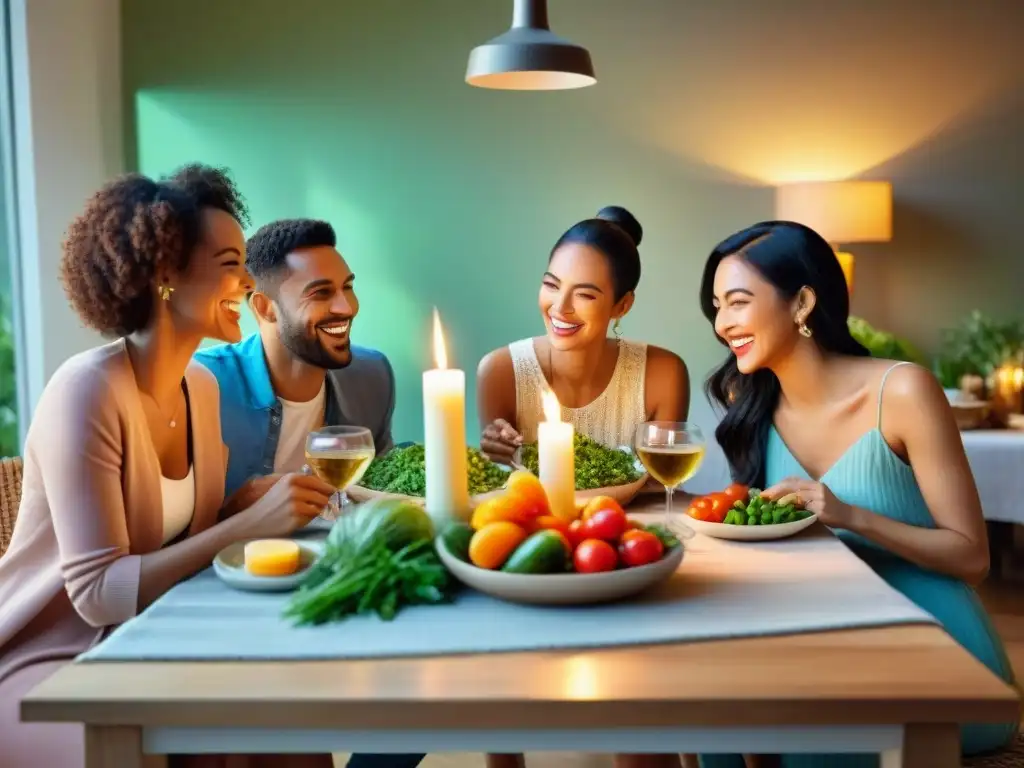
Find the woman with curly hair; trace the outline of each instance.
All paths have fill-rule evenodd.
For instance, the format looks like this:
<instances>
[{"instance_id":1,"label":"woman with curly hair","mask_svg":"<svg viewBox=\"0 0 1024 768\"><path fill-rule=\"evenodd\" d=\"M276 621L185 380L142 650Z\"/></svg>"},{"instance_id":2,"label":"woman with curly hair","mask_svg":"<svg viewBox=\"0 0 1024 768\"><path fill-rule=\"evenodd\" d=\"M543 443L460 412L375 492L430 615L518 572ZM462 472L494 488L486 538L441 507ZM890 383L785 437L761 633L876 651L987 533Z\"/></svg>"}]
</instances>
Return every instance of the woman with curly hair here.
<instances>
[{"instance_id":1,"label":"woman with curly hair","mask_svg":"<svg viewBox=\"0 0 1024 768\"><path fill-rule=\"evenodd\" d=\"M204 337L231 342L240 340L239 307L252 285L245 267L245 206L225 173L202 166L189 166L161 182L134 173L114 180L95 194L68 230L60 271L70 302L85 324L116 340L70 358L51 377L37 405L25 444L23 494L13 537L0 567L0 768L73 767L84 763L84 733L81 725L20 723L19 702L28 691L182 580L205 568L220 549L238 540L286 535L320 513L334 489L314 477L286 476L252 506L220 522L227 457L220 433L218 389L212 374L190 359ZM274 765L331 765L329 756L271 758ZM198 758L211 765L226 759ZM259 765L259 756L240 764Z\"/></svg>"}]
</instances>

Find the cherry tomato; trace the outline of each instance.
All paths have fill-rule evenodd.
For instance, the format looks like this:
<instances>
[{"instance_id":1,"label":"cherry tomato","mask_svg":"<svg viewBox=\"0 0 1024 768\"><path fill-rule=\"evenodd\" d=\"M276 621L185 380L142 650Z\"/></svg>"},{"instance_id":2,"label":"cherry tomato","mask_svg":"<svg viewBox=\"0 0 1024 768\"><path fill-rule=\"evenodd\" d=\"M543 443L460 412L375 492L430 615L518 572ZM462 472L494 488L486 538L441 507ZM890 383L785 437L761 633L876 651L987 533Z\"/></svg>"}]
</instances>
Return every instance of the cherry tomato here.
<instances>
[{"instance_id":1,"label":"cherry tomato","mask_svg":"<svg viewBox=\"0 0 1024 768\"><path fill-rule=\"evenodd\" d=\"M627 567L637 567L658 561L664 553L664 547L661 541L657 536L649 531L629 531L624 535L619 547L619 554L622 561Z\"/></svg>"},{"instance_id":2,"label":"cherry tomato","mask_svg":"<svg viewBox=\"0 0 1024 768\"><path fill-rule=\"evenodd\" d=\"M730 501L730 506L737 501L746 501L748 498L748 487L738 483L734 483L727 488L722 492Z\"/></svg>"},{"instance_id":3,"label":"cherry tomato","mask_svg":"<svg viewBox=\"0 0 1024 768\"><path fill-rule=\"evenodd\" d=\"M694 504L688 508L687 513L689 516L697 520L706 521L710 512L706 505L699 507Z\"/></svg>"},{"instance_id":4,"label":"cherry tomato","mask_svg":"<svg viewBox=\"0 0 1024 768\"><path fill-rule=\"evenodd\" d=\"M710 508L708 512L707 520L720 523L724 520L726 513L733 503L724 493L717 493L709 496L710 504Z\"/></svg>"},{"instance_id":5,"label":"cherry tomato","mask_svg":"<svg viewBox=\"0 0 1024 768\"><path fill-rule=\"evenodd\" d=\"M703 510L710 509L711 503L709 497L698 497L693 499L691 503L691 507Z\"/></svg>"},{"instance_id":6,"label":"cherry tomato","mask_svg":"<svg viewBox=\"0 0 1024 768\"><path fill-rule=\"evenodd\" d=\"M589 519L599 512L605 510L612 510L620 514L625 518L625 512L622 506L614 499L608 496L598 496L589 500L585 505L581 516L584 521Z\"/></svg>"},{"instance_id":7,"label":"cherry tomato","mask_svg":"<svg viewBox=\"0 0 1024 768\"><path fill-rule=\"evenodd\" d=\"M571 545L571 549L574 550L586 537L582 530L583 521L578 519L569 524L569 530L568 539Z\"/></svg>"},{"instance_id":8,"label":"cherry tomato","mask_svg":"<svg viewBox=\"0 0 1024 768\"><path fill-rule=\"evenodd\" d=\"M627 528L627 519L625 513L620 509L603 508L594 512L583 520L581 530L587 538L604 540L613 542L618 541Z\"/></svg>"},{"instance_id":9,"label":"cherry tomato","mask_svg":"<svg viewBox=\"0 0 1024 768\"><path fill-rule=\"evenodd\" d=\"M595 539L585 539L576 548L573 556L574 568L579 573L594 573L611 571L615 570L618 564L618 556L615 550L608 542Z\"/></svg>"}]
</instances>

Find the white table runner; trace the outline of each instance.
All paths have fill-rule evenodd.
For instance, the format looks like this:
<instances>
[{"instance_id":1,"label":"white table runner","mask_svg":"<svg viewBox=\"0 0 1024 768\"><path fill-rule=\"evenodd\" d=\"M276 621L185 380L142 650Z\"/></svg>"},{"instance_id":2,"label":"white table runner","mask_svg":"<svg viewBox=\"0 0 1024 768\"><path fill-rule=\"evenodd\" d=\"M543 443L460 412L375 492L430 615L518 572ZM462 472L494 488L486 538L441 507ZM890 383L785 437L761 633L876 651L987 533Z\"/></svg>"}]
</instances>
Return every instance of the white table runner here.
<instances>
[{"instance_id":1,"label":"white table runner","mask_svg":"<svg viewBox=\"0 0 1024 768\"><path fill-rule=\"evenodd\" d=\"M406 609L390 623L366 616L316 628L296 628L279 617L288 596L248 593L230 589L208 569L171 590L141 615L121 626L106 640L79 658L84 661L147 660L298 660L393 657L600 647L692 641L918 623L934 623L934 619L884 582L825 529L818 525L791 539L760 543L725 542L700 536L687 542L687 553L677 573L666 585L636 600L613 605L572 608L551 608L511 605L468 590L453 604Z\"/></svg>"}]
</instances>

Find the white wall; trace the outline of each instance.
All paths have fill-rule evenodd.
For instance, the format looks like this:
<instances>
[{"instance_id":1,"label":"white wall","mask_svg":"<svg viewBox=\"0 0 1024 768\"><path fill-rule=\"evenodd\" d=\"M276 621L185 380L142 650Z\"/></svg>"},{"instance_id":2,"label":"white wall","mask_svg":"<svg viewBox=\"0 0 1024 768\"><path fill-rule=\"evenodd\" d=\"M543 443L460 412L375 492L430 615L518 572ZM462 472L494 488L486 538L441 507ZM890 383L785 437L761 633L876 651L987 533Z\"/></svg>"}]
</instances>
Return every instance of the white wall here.
<instances>
[{"instance_id":1,"label":"white wall","mask_svg":"<svg viewBox=\"0 0 1024 768\"><path fill-rule=\"evenodd\" d=\"M65 229L90 194L112 176L122 172L124 160L121 80L120 0L9 0L13 116L16 225L18 252L15 256L14 278L19 308L19 416L23 434L48 377L70 356L97 344L102 339L82 326L68 304L57 273Z\"/></svg>"}]
</instances>

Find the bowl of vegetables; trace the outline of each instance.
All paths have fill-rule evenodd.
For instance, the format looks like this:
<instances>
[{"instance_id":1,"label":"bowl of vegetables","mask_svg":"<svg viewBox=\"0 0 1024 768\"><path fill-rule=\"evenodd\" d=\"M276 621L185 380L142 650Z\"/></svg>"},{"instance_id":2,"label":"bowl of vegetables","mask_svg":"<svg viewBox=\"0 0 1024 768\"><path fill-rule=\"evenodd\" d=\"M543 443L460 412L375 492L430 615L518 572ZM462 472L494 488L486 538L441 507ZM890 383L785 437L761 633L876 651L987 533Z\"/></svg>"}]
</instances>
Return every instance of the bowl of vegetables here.
<instances>
[{"instance_id":1,"label":"bowl of vegetables","mask_svg":"<svg viewBox=\"0 0 1024 768\"><path fill-rule=\"evenodd\" d=\"M354 501L359 502L385 498L403 500L423 506L425 500L426 478L424 445L419 443L413 443L396 447L386 453L374 458L358 484L346 490L347 496ZM480 503L502 489L507 481L511 469L491 461L477 449L467 446L467 472L471 504L474 508Z\"/></svg>"},{"instance_id":2,"label":"bowl of vegetables","mask_svg":"<svg viewBox=\"0 0 1024 768\"><path fill-rule=\"evenodd\" d=\"M697 532L715 538L744 541L759 541L785 538L796 534L812 525L817 519L817 515L798 504L797 494L789 494L776 500L766 500L759 489L751 489L739 484L733 484L723 491L694 499L687 511L686 523Z\"/></svg>"},{"instance_id":3,"label":"bowl of vegetables","mask_svg":"<svg viewBox=\"0 0 1024 768\"><path fill-rule=\"evenodd\" d=\"M668 531L657 526L644 526L630 519L615 498L596 496L578 503L575 517L569 520L551 515L544 490L533 474L522 469L512 472L505 492L478 506L469 522L450 525L436 540L435 546L440 559L455 578L467 586L497 598L513 602L544 605L580 605L614 601L633 596L669 579L683 562L684 546Z\"/></svg>"},{"instance_id":4,"label":"bowl of vegetables","mask_svg":"<svg viewBox=\"0 0 1024 768\"><path fill-rule=\"evenodd\" d=\"M631 449L625 446L610 448L578 432L574 436L574 462L576 497L578 503L599 497L611 497L624 506L634 499L648 480L648 475ZM530 443L519 448L513 458L515 468L528 470L535 475L539 475L539 457L537 443Z\"/></svg>"}]
</instances>

